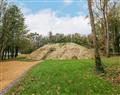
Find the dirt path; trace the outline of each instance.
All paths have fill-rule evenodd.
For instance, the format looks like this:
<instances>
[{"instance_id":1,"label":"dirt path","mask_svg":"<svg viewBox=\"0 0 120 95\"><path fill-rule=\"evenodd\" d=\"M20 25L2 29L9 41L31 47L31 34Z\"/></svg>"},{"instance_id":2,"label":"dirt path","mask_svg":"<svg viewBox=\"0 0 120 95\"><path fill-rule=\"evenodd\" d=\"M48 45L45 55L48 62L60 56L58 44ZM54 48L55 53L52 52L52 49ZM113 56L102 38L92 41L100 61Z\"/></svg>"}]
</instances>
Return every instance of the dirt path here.
<instances>
[{"instance_id":1,"label":"dirt path","mask_svg":"<svg viewBox=\"0 0 120 95\"><path fill-rule=\"evenodd\" d=\"M15 80L19 77L29 69L33 66L37 64L38 63L40 63L38 61L30 62L26 62L12 61L8 61L6 62L0 62L0 92L9 85Z\"/></svg>"}]
</instances>

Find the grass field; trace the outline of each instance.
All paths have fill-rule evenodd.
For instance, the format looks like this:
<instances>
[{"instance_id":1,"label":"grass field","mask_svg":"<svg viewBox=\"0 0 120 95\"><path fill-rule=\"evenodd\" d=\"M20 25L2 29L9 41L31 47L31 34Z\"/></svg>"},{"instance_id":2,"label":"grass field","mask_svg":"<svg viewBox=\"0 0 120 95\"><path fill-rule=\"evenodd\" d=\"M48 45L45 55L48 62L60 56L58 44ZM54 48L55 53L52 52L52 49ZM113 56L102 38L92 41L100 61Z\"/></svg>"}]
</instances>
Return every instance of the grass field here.
<instances>
[{"instance_id":1,"label":"grass field","mask_svg":"<svg viewBox=\"0 0 120 95\"><path fill-rule=\"evenodd\" d=\"M113 84L106 80L107 77L112 76L111 73L115 71L111 71L106 74L107 75L100 76L96 75L94 71L94 62L91 60L46 60L34 67L33 68L31 71L29 71L27 75L17 84L6 94L9 95L120 95L120 86ZM120 66L120 61L118 57L111 58L107 59L105 58L104 57L103 62L106 68L106 70L108 70L107 68L116 67ZM115 75L117 75L116 73Z\"/></svg>"}]
</instances>

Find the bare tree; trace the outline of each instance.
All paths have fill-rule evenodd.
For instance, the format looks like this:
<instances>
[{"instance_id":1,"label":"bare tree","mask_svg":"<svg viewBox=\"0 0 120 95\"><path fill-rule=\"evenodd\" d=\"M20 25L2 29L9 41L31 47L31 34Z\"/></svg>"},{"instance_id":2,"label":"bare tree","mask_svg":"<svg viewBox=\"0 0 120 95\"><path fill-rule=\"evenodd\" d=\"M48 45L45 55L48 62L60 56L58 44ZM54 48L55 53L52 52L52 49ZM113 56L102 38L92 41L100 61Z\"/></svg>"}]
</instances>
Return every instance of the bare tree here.
<instances>
[{"instance_id":1,"label":"bare tree","mask_svg":"<svg viewBox=\"0 0 120 95\"><path fill-rule=\"evenodd\" d=\"M93 40L94 48L95 58L96 68L96 72L99 73L103 73L104 71L101 61L101 60L98 47L97 41L96 32L94 20L94 16L92 6L93 0L88 0L88 7L90 18L91 25L92 31Z\"/></svg>"},{"instance_id":2,"label":"bare tree","mask_svg":"<svg viewBox=\"0 0 120 95\"><path fill-rule=\"evenodd\" d=\"M104 4L102 4L103 6L102 10L103 12L103 16L104 24L104 28L105 38L104 36L105 40L105 52L107 57L109 57L109 37L108 24L108 0L102 0L104 1L99 0L102 1L100 2Z\"/></svg>"}]
</instances>

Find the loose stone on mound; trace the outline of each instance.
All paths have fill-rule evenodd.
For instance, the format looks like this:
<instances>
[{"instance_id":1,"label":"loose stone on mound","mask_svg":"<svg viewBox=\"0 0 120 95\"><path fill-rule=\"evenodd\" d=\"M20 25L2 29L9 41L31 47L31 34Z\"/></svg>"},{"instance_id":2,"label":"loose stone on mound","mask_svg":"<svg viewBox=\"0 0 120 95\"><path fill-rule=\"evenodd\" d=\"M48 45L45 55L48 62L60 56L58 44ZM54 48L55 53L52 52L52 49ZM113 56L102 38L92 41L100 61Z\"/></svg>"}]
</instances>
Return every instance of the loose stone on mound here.
<instances>
[{"instance_id":1,"label":"loose stone on mound","mask_svg":"<svg viewBox=\"0 0 120 95\"><path fill-rule=\"evenodd\" d=\"M64 43L66 44L60 43L56 43L58 44L49 44L45 45L42 47L31 53L28 57L28 58L36 60L47 59L85 59L92 58L94 53L93 54L93 50L91 49L89 49L85 47L72 43Z\"/></svg>"}]
</instances>

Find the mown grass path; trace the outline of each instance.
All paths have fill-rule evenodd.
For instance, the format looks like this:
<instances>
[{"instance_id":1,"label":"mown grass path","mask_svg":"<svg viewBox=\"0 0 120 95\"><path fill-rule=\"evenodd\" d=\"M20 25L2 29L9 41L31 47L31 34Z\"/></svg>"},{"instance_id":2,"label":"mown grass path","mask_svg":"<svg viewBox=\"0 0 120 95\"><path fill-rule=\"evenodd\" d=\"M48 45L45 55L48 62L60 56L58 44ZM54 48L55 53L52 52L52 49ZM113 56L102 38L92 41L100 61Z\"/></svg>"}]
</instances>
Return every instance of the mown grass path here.
<instances>
[{"instance_id":1,"label":"mown grass path","mask_svg":"<svg viewBox=\"0 0 120 95\"><path fill-rule=\"evenodd\" d=\"M57 60L51 61L53 60L46 60L48 61L44 61L33 68L18 84L9 91L7 95L47 95L120 95L120 86L115 85L111 83L110 83L103 78L95 74L93 69L94 65L94 62L91 60ZM109 62L107 61L108 63L105 64L109 65L107 64L111 61L109 59Z\"/></svg>"}]
</instances>

